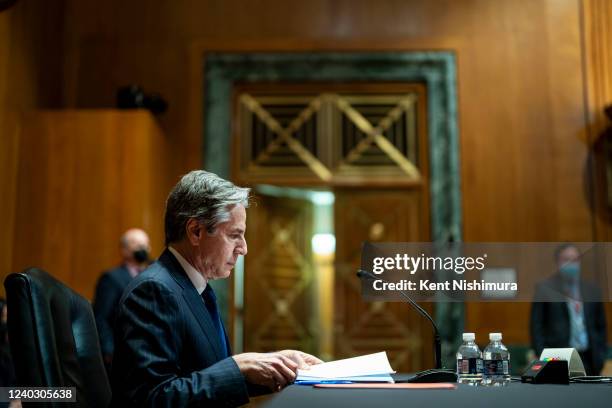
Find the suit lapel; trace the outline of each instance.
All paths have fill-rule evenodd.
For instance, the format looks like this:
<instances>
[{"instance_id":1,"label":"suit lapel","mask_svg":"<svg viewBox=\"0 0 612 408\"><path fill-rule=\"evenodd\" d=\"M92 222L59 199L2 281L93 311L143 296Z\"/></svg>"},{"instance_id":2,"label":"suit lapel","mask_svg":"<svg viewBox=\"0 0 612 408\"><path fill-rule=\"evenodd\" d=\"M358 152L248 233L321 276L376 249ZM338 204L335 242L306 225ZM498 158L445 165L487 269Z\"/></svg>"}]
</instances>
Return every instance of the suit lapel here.
<instances>
[{"instance_id":1,"label":"suit lapel","mask_svg":"<svg viewBox=\"0 0 612 408\"><path fill-rule=\"evenodd\" d=\"M221 349L221 343L212 319L206 307L202 298L198 293L191 281L172 253L167 248L158 260L165 265L173 277L183 289L182 295L190 308L208 341L211 345L218 360L221 360L224 354Z\"/></svg>"}]
</instances>

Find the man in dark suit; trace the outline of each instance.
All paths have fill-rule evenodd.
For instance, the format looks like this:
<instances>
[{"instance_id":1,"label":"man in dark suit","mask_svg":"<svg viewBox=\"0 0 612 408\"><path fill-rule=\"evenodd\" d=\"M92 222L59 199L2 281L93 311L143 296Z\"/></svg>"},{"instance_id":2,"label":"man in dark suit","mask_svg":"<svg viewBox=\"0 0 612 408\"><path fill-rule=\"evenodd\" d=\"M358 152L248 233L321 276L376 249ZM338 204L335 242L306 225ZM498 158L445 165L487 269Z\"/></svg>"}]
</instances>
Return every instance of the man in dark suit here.
<instances>
[{"instance_id":1,"label":"man in dark suit","mask_svg":"<svg viewBox=\"0 0 612 408\"><path fill-rule=\"evenodd\" d=\"M601 297L600 291L595 285L580 279L580 253L577 247L571 244L564 244L556 250L555 257L557 268L557 273L537 285L535 297L531 312L531 322L530 326L532 345L538 357L544 348L563 348L572 347L578 351L584 364L587 375L598 375L603 367L607 353L606 324L605 310L602 302L598 301Z\"/></svg>"},{"instance_id":2,"label":"man in dark suit","mask_svg":"<svg viewBox=\"0 0 612 408\"><path fill-rule=\"evenodd\" d=\"M120 252L122 260L121 265L102 274L97 283L93 306L104 362L109 374L114 350L114 342L113 327L117 309L122 295L129 282L148 266L149 261L150 243L148 235L141 229L133 228L125 232L120 239Z\"/></svg>"},{"instance_id":3,"label":"man in dark suit","mask_svg":"<svg viewBox=\"0 0 612 408\"><path fill-rule=\"evenodd\" d=\"M228 278L239 256L247 254L245 235L249 188L241 188L206 171L193 171L183 177L172 190L166 202L165 223L166 249L157 261L130 283L121 300L115 327L115 354L112 375L113 399L114 406L153 406L174 407L208 405L235 406L249 402L249 393L260 386L276 392L295 379L297 369L320 363L316 357L294 350L287 350L271 353L247 353L232 355L227 335L218 311L210 280Z\"/></svg>"}]
</instances>

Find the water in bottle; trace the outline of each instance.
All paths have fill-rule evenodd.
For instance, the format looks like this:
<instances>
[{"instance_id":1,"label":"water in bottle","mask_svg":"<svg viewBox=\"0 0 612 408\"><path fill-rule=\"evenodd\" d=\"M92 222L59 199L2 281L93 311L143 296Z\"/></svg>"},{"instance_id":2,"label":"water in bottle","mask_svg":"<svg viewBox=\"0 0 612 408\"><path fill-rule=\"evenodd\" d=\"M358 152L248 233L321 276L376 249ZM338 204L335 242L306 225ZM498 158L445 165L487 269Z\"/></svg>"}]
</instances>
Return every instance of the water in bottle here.
<instances>
[{"instance_id":1,"label":"water in bottle","mask_svg":"<svg viewBox=\"0 0 612 408\"><path fill-rule=\"evenodd\" d=\"M502 337L501 333L490 333L489 336L490 342L484 350L484 361L483 384L493 386L506 386L510 381L510 355L507 348L501 343Z\"/></svg>"},{"instance_id":2,"label":"water in bottle","mask_svg":"<svg viewBox=\"0 0 612 408\"><path fill-rule=\"evenodd\" d=\"M476 386L480 384L482 380L483 366L482 354L478 346L475 342L475 333L463 333L463 342L456 353L458 382Z\"/></svg>"}]
</instances>

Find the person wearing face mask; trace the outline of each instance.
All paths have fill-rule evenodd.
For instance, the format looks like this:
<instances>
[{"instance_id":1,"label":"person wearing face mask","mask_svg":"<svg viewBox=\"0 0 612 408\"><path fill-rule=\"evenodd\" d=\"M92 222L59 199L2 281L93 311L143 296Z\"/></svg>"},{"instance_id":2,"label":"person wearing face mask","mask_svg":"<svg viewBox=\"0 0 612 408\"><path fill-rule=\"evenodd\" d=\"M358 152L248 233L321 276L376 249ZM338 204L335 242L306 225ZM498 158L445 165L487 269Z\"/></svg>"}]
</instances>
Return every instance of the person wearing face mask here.
<instances>
[{"instance_id":1,"label":"person wearing face mask","mask_svg":"<svg viewBox=\"0 0 612 408\"><path fill-rule=\"evenodd\" d=\"M126 231L120 238L120 253L122 260L120 265L103 273L97 283L93 305L94 314L99 335L102 354L107 371L109 375L113 358L114 346L114 340L113 327L117 309L121 296L128 283L149 265L150 242L147 233L141 229L133 228Z\"/></svg>"},{"instance_id":2,"label":"person wearing face mask","mask_svg":"<svg viewBox=\"0 0 612 408\"><path fill-rule=\"evenodd\" d=\"M607 353L606 322L605 310L602 302L593 300L600 299L600 292L597 287L581 278L581 267L580 252L576 246L568 243L558 247L555 252L556 273L552 276L537 285L533 305L532 303L530 329L533 348L538 356L544 348L575 348L581 356L587 375L598 375L603 367Z\"/></svg>"}]
</instances>

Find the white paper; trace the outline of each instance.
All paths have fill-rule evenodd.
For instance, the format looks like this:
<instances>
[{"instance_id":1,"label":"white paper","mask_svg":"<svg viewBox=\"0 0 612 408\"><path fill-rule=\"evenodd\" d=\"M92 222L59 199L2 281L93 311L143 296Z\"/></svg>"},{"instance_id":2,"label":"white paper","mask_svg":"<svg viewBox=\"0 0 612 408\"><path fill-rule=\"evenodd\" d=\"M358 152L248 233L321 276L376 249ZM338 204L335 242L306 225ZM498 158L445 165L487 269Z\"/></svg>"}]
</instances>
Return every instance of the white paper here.
<instances>
[{"instance_id":1,"label":"white paper","mask_svg":"<svg viewBox=\"0 0 612 408\"><path fill-rule=\"evenodd\" d=\"M297 381L303 378L307 380L318 379L336 379L342 377L368 376L389 374L395 372L390 365L385 351L372 354L356 357L324 363L312 366L307 370L298 370L298 374Z\"/></svg>"},{"instance_id":2,"label":"white paper","mask_svg":"<svg viewBox=\"0 0 612 408\"><path fill-rule=\"evenodd\" d=\"M586 375L583 363L579 354L574 348L546 348L541 352L540 360L548 359L554 359L563 360L568 362L568 369L570 377L578 376L582 376Z\"/></svg>"}]
</instances>

